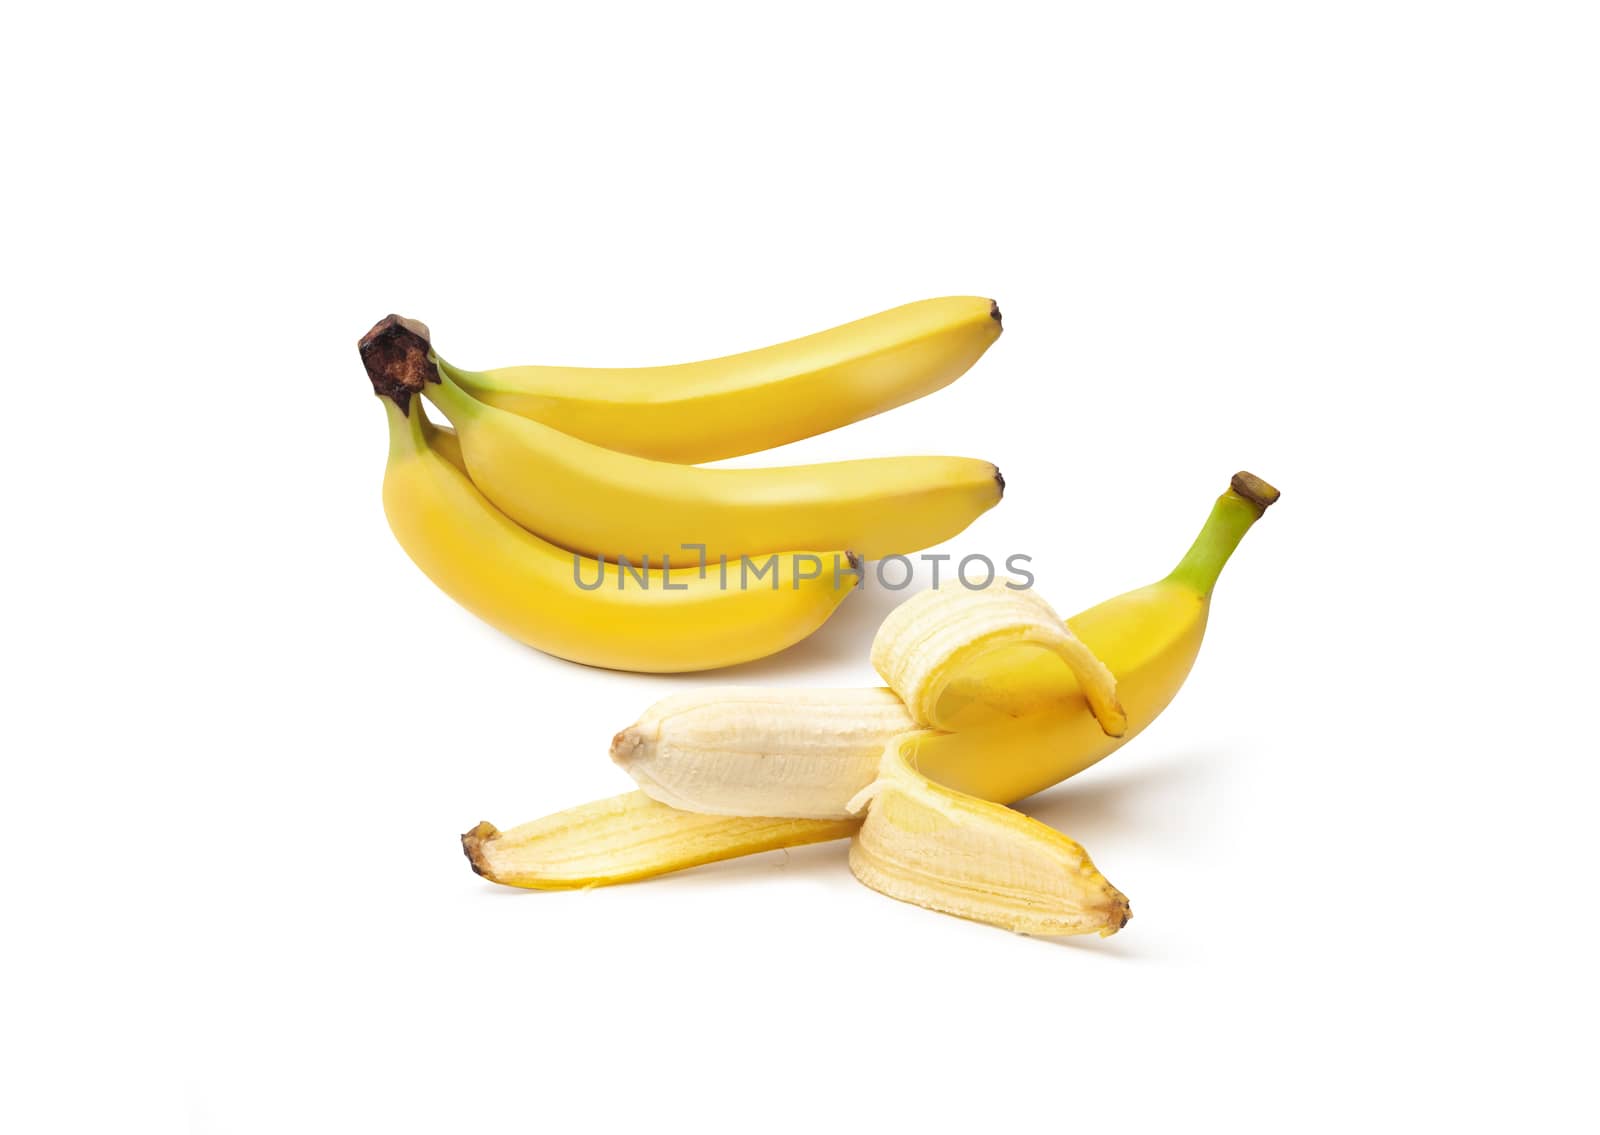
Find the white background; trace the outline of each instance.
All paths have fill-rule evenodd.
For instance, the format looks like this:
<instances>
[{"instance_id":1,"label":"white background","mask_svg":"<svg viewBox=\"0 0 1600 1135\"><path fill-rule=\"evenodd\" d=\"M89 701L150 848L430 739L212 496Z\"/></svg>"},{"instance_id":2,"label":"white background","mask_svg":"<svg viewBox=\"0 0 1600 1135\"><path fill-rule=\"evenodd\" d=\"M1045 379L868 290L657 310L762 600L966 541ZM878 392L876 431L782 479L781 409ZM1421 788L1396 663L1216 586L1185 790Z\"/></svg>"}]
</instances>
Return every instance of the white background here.
<instances>
[{"instance_id":1,"label":"white background","mask_svg":"<svg viewBox=\"0 0 1600 1135\"><path fill-rule=\"evenodd\" d=\"M1596 23L1586 4L504 5L51 6L7 17L4 33L5 653L6 1127L16 1130L296 1131L994 1129L1575 1129L1593 1122L1594 908L1594 429L1597 287ZM892 597L863 594L790 656L738 671L672 680L591 672L536 655L475 622L419 575L388 534L379 501L386 431L353 347L390 310L422 318L461 365L670 363L763 345L915 299L954 292L996 296L1006 334L968 377L922 402L751 462L943 451L998 461L1007 499L945 550L1032 553L1041 593L1073 611L1165 573L1235 469L1254 470L1284 491L1225 572L1197 670L1171 710L1131 747L1027 808L1077 838L1133 903L1134 921L1112 940L1034 941L894 903L854 883L839 844L757 857L637 886L554 896L495 888L468 872L456 836L481 818L506 826L629 787L605 756L609 736L660 695L706 683L867 684L870 631Z\"/></svg>"}]
</instances>

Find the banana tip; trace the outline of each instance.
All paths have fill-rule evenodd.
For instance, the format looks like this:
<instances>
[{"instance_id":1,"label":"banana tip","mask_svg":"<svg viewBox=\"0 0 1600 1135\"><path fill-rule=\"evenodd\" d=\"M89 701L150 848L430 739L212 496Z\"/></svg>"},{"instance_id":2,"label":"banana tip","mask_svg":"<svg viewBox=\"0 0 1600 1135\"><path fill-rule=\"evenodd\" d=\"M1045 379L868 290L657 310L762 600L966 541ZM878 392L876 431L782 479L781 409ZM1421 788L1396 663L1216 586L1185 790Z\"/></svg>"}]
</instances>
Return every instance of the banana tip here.
<instances>
[{"instance_id":1,"label":"banana tip","mask_svg":"<svg viewBox=\"0 0 1600 1135\"><path fill-rule=\"evenodd\" d=\"M995 465L993 475L999 489L1001 495L1003 496L1006 486L1006 482L1000 469Z\"/></svg>"},{"instance_id":2,"label":"banana tip","mask_svg":"<svg viewBox=\"0 0 1600 1135\"><path fill-rule=\"evenodd\" d=\"M1262 479L1246 471L1240 471L1233 476L1230 486L1233 491L1254 505L1263 512L1279 499L1280 493L1276 488Z\"/></svg>"},{"instance_id":3,"label":"banana tip","mask_svg":"<svg viewBox=\"0 0 1600 1135\"><path fill-rule=\"evenodd\" d=\"M996 300L990 299L990 318L994 320L1000 330L1003 330L1003 323L1001 311Z\"/></svg>"},{"instance_id":4,"label":"banana tip","mask_svg":"<svg viewBox=\"0 0 1600 1135\"><path fill-rule=\"evenodd\" d=\"M610 748L610 756L614 763L626 768L644 744L644 740L632 726L614 735Z\"/></svg>"},{"instance_id":5,"label":"banana tip","mask_svg":"<svg viewBox=\"0 0 1600 1135\"><path fill-rule=\"evenodd\" d=\"M463 850L474 872L479 876L494 881L494 876L488 866L483 845L500 834L496 827L484 820L461 836Z\"/></svg>"},{"instance_id":6,"label":"banana tip","mask_svg":"<svg viewBox=\"0 0 1600 1135\"><path fill-rule=\"evenodd\" d=\"M1116 933L1128 924L1131 918L1131 908L1125 897L1118 896L1122 898L1110 914L1107 924L1099 932L1099 936L1108 937Z\"/></svg>"}]
</instances>

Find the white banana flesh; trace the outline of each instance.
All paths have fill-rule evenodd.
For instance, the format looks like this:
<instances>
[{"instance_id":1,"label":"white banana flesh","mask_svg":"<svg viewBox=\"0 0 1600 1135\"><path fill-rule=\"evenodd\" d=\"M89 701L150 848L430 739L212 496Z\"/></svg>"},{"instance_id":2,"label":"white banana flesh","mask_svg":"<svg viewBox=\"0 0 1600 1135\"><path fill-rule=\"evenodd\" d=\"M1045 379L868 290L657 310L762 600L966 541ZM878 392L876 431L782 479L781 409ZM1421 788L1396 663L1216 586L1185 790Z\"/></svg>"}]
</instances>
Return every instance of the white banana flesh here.
<instances>
[{"instance_id":1,"label":"white banana flesh","mask_svg":"<svg viewBox=\"0 0 1600 1135\"><path fill-rule=\"evenodd\" d=\"M889 689L716 689L673 696L656 703L638 721L615 736L610 754L649 797L675 808L716 815L842 819L849 816L848 800L874 779L886 741L917 727L901 699Z\"/></svg>"},{"instance_id":2,"label":"white banana flesh","mask_svg":"<svg viewBox=\"0 0 1600 1135\"><path fill-rule=\"evenodd\" d=\"M877 779L852 801L853 806L867 809L864 823L852 839L849 861L852 872L867 886L897 900L1030 935L1114 934L1132 917L1127 898L1104 878L1080 845L1046 825L1006 807L950 790L925 778L908 763L906 752L915 748L915 735L889 744Z\"/></svg>"}]
</instances>

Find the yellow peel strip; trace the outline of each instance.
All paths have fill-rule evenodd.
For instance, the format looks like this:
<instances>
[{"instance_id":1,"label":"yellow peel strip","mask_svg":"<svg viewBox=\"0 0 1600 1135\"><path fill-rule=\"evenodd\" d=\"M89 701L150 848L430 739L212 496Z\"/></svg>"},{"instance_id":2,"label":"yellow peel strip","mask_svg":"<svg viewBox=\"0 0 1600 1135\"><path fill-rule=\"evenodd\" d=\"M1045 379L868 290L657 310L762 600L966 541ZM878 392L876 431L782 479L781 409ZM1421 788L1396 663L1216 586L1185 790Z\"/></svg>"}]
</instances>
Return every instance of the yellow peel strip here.
<instances>
[{"instance_id":1,"label":"yellow peel strip","mask_svg":"<svg viewBox=\"0 0 1600 1135\"><path fill-rule=\"evenodd\" d=\"M1100 727L1109 736L1118 737L1127 731L1127 719L1116 695L1116 680L1107 667L1068 629L1065 623L1046 602L1029 591L1012 590L1000 582L978 592L958 586L932 590L914 596L891 612L879 629L872 647L872 663L882 678L900 696L917 722L933 729L949 729L953 724L944 708L946 692L981 659L1002 650L1026 646L1046 649L1061 659L1075 677Z\"/></svg>"},{"instance_id":2,"label":"yellow peel strip","mask_svg":"<svg viewBox=\"0 0 1600 1135\"><path fill-rule=\"evenodd\" d=\"M759 852L841 838L852 833L860 821L743 818L705 815L677 810L651 800L639 791L582 805L502 832L485 821L462 836L464 850L477 874L503 885L542 890L578 889L634 881L693 866Z\"/></svg>"}]
</instances>

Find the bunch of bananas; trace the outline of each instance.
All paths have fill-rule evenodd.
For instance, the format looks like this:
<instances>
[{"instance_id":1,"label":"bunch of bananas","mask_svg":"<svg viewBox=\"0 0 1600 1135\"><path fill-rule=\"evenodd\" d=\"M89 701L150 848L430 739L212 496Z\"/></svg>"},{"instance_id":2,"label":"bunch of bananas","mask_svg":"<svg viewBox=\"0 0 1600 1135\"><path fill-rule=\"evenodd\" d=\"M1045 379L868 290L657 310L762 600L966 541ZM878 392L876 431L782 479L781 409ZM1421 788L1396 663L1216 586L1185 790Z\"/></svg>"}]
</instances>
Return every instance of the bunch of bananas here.
<instances>
[{"instance_id":1,"label":"bunch of bananas","mask_svg":"<svg viewBox=\"0 0 1600 1135\"><path fill-rule=\"evenodd\" d=\"M983 591L935 590L912 597L889 615L873 643L872 662L888 688L851 690L725 689L667 697L613 738L611 758L632 776L639 789L503 831L482 822L461 838L474 871L496 883L535 889L566 889L620 883L754 852L851 837L850 868L869 887L904 901L1028 934L1112 934L1131 916L1128 902L1073 840L1005 806L1088 768L1137 735L1170 703L1190 671L1204 635L1214 585L1241 538L1279 496L1277 490L1252 474L1239 473L1216 503L1190 550L1167 577L1061 620L1040 597L999 583Z\"/></svg>"},{"instance_id":2,"label":"bunch of bananas","mask_svg":"<svg viewBox=\"0 0 1600 1135\"><path fill-rule=\"evenodd\" d=\"M906 554L945 541L999 501L1005 484L993 464L961 457L895 457L778 468L708 469L695 464L780 446L881 412L946 386L971 367L1001 332L1000 311L988 298L952 297L914 303L814 335L753 352L686 365L612 370L530 366L475 372L454 367L434 353L426 326L391 314L360 340L361 357L389 416L390 450L382 497L391 529L411 559L445 592L488 623L543 652L598 667L647 672L697 671L749 661L787 648L818 629L859 581L861 560ZM429 423L417 394L431 400L454 429Z\"/></svg>"}]
</instances>

